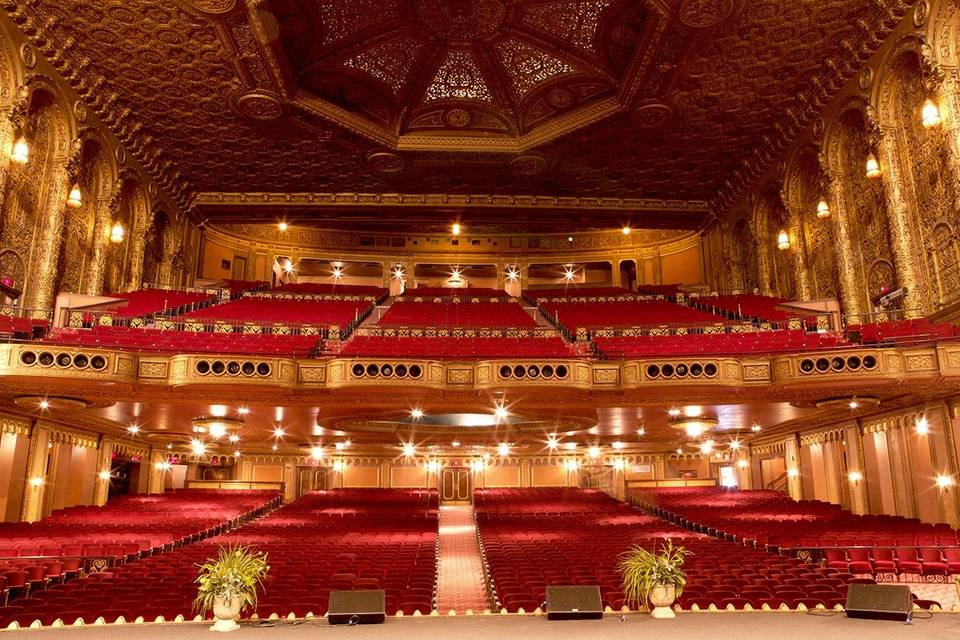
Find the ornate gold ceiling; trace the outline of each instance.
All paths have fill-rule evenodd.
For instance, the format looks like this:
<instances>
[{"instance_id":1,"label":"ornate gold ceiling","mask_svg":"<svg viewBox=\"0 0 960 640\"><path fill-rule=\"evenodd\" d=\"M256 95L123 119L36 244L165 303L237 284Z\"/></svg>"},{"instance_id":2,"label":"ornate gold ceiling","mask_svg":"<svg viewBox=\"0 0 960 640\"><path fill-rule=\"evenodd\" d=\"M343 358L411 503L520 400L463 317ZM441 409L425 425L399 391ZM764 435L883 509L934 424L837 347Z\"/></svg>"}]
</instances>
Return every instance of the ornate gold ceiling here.
<instances>
[{"instance_id":1,"label":"ornate gold ceiling","mask_svg":"<svg viewBox=\"0 0 960 640\"><path fill-rule=\"evenodd\" d=\"M713 200L771 161L877 46L909 4L901 0L384 0L60 0L11 2L3 6L31 36L44 38L45 49L102 114L123 115L105 120L118 123L186 193L206 201L205 217L230 210L231 198L215 203L217 193L469 194Z\"/></svg>"}]
</instances>

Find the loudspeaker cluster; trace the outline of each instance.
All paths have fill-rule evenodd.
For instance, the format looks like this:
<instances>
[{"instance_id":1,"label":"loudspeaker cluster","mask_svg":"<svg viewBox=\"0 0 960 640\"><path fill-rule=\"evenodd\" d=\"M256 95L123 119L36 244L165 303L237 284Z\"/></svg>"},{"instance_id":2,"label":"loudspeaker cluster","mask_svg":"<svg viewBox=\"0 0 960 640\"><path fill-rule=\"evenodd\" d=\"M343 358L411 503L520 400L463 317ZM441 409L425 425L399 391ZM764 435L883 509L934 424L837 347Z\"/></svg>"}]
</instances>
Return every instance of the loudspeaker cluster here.
<instances>
[{"instance_id":1,"label":"loudspeaker cluster","mask_svg":"<svg viewBox=\"0 0 960 640\"><path fill-rule=\"evenodd\" d=\"M418 379L422 377L423 373L422 365L417 364L391 363L371 363L365 364L357 362L352 365L351 370L353 377L358 378L403 378Z\"/></svg>"},{"instance_id":2,"label":"loudspeaker cluster","mask_svg":"<svg viewBox=\"0 0 960 640\"><path fill-rule=\"evenodd\" d=\"M49 368L56 367L62 369L71 369L102 371L106 369L108 364L107 358L99 354L91 354L80 353L72 354L64 352L58 352L25 350L20 353L19 360L22 365Z\"/></svg>"},{"instance_id":3,"label":"loudspeaker cluster","mask_svg":"<svg viewBox=\"0 0 960 640\"><path fill-rule=\"evenodd\" d=\"M713 378L717 376L719 371L718 366L715 362L695 362L691 363L683 362L675 363L649 364L646 368L646 377L652 379L672 379L695 378Z\"/></svg>"},{"instance_id":4,"label":"loudspeaker cluster","mask_svg":"<svg viewBox=\"0 0 960 640\"><path fill-rule=\"evenodd\" d=\"M500 378L505 380L510 379L520 380L525 379L533 380L536 379L553 379L562 380L567 378L569 374L568 366L561 364L533 364L525 365L521 364L511 365L505 365L500 366L498 373Z\"/></svg>"},{"instance_id":5,"label":"loudspeaker cluster","mask_svg":"<svg viewBox=\"0 0 960 640\"><path fill-rule=\"evenodd\" d=\"M200 359L195 364L195 370L197 374L202 375L224 376L269 377L272 371L271 363L246 360L212 360Z\"/></svg>"},{"instance_id":6,"label":"loudspeaker cluster","mask_svg":"<svg viewBox=\"0 0 960 640\"><path fill-rule=\"evenodd\" d=\"M856 355L827 357L823 356L815 358L805 358L801 360L799 366L802 374L818 374L848 372L855 372L861 370L873 370L877 368L878 362L876 357L870 354L861 356Z\"/></svg>"}]
</instances>

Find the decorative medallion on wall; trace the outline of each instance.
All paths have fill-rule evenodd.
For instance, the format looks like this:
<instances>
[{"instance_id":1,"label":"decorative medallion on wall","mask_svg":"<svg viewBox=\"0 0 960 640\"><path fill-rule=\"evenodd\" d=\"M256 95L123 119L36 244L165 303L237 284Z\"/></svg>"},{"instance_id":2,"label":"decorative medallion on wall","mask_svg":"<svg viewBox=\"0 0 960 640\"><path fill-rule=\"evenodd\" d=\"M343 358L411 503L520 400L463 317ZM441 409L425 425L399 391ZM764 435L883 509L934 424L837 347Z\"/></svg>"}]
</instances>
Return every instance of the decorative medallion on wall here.
<instances>
[{"instance_id":1,"label":"decorative medallion on wall","mask_svg":"<svg viewBox=\"0 0 960 640\"><path fill-rule=\"evenodd\" d=\"M865 91L869 89L872 83L874 74L872 67L865 67L861 72L859 76L859 85L861 89Z\"/></svg>"},{"instance_id":2,"label":"decorative medallion on wall","mask_svg":"<svg viewBox=\"0 0 960 640\"><path fill-rule=\"evenodd\" d=\"M85 123L87 119L88 115L88 109L85 102L79 100L74 102L73 107L74 113L76 118L79 123Z\"/></svg>"},{"instance_id":3,"label":"decorative medallion on wall","mask_svg":"<svg viewBox=\"0 0 960 640\"><path fill-rule=\"evenodd\" d=\"M254 91L239 96L236 101L236 106L239 112L248 117L255 120L265 121L277 119L283 115L283 104L278 96L262 92Z\"/></svg>"},{"instance_id":4,"label":"decorative medallion on wall","mask_svg":"<svg viewBox=\"0 0 960 640\"><path fill-rule=\"evenodd\" d=\"M813 135L818 138L822 137L824 133L825 129L825 123L823 118L817 118L814 122L812 127Z\"/></svg>"},{"instance_id":5,"label":"decorative medallion on wall","mask_svg":"<svg viewBox=\"0 0 960 640\"><path fill-rule=\"evenodd\" d=\"M148 193L152 198L156 198L159 194L159 189L157 184L155 181L151 181L148 185Z\"/></svg>"},{"instance_id":6,"label":"decorative medallion on wall","mask_svg":"<svg viewBox=\"0 0 960 640\"><path fill-rule=\"evenodd\" d=\"M921 0L914 6L913 21L914 26L918 28L923 26L926 22L929 15L929 4L927 0Z\"/></svg>"},{"instance_id":7,"label":"decorative medallion on wall","mask_svg":"<svg viewBox=\"0 0 960 640\"><path fill-rule=\"evenodd\" d=\"M665 103L657 101L651 101L637 105L630 114L629 118L632 125L640 129L658 129L662 128L670 122L674 116L674 109L669 105Z\"/></svg>"},{"instance_id":8,"label":"decorative medallion on wall","mask_svg":"<svg viewBox=\"0 0 960 640\"><path fill-rule=\"evenodd\" d=\"M448 125L455 128L462 128L468 126L471 121L470 113L464 109L456 108L448 111L445 115L445 120Z\"/></svg>"},{"instance_id":9,"label":"decorative medallion on wall","mask_svg":"<svg viewBox=\"0 0 960 640\"><path fill-rule=\"evenodd\" d=\"M678 12L678 16L681 23L688 27L702 29L716 26L731 16L734 10L734 0L682 0Z\"/></svg>"},{"instance_id":10,"label":"decorative medallion on wall","mask_svg":"<svg viewBox=\"0 0 960 640\"><path fill-rule=\"evenodd\" d=\"M406 163L402 156L396 153L387 151L376 151L368 154L366 158L367 166L372 170L381 173L396 173L402 171L405 167Z\"/></svg>"},{"instance_id":11,"label":"decorative medallion on wall","mask_svg":"<svg viewBox=\"0 0 960 640\"><path fill-rule=\"evenodd\" d=\"M514 158L510 161L510 168L514 175L527 177L541 174L546 170L549 164L546 158L542 154L532 153L518 156Z\"/></svg>"},{"instance_id":12,"label":"decorative medallion on wall","mask_svg":"<svg viewBox=\"0 0 960 640\"><path fill-rule=\"evenodd\" d=\"M32 69L36 66L37 62L36 51L29 43L24 43L20 49L20 55L24 64L27 68Z\"/></svg>"},{"instance_id":13,"label":"decorative medallion on wall","mask_svg":"<svg viewBox=\"0 0 960 640\"><path fill-rule=\"evenodd\" d=\"M126 163L127 155L124 147L117 147L115 151L115 156L118 164L122 165Z\"/></svg>"}]
</instances>

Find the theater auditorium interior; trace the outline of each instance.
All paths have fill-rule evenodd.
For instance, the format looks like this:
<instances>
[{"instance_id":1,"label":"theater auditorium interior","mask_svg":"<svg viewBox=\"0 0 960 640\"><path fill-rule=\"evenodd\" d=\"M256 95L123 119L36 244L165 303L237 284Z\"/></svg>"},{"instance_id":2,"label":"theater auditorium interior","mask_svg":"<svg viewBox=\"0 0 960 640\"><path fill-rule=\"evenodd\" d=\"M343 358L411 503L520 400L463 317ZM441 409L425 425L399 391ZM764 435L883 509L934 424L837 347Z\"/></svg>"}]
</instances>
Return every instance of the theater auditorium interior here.
<instances>
[{"instance_id":1,"label":"theater auditorium interior","mask_svg":"<svg viewBox=\"0 0 960 640\"><path fill-rule=\"evenodd\" d=\"M1 0L0 13L0 636L78 640L208 637L208 628L237 628L237 637L546 638L960 638L960 0ZM238 551L265 562L264 575L199 607L205 564Z\"/></svg>"}]
</instances>

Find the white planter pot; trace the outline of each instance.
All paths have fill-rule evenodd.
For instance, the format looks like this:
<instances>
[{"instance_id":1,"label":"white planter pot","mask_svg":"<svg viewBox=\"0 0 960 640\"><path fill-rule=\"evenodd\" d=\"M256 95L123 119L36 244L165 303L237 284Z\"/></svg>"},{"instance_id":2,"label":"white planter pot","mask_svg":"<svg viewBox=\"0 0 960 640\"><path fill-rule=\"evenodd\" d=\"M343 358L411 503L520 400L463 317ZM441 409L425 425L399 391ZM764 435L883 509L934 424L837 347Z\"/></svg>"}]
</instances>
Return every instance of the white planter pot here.
<instances>
[{"instance_id":1,"label":"white planter pot","mask_svg":"<svg viewBox=\"0 0 960 640\"><path fill-rule=\"evenodd\" d=\"M240 617L240 611L242 607L242 601L237 596L229 599L223 598L215 598L213 610L215 621L209 630L219 632L229 632L241 629L237 621Z\"/></svg>"},{"instance_id":2,"label":"white planter pot","mask_svg":"<svg viewBox=\"0 0 960 640\"><path fill-rule=\"evenodd\" d=\"M653 608L650 613L653 618L675 618L677 614L671 609L676 597L676 588L672 585L657 585L652 588L649 594L649 601Z\"/></svg>"}]
</instances>

